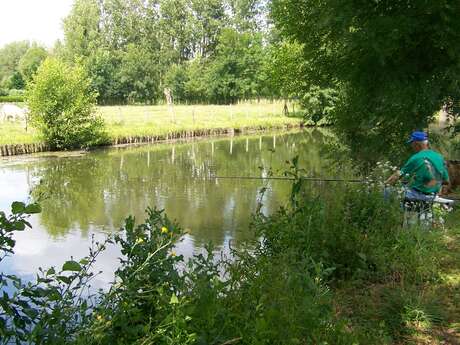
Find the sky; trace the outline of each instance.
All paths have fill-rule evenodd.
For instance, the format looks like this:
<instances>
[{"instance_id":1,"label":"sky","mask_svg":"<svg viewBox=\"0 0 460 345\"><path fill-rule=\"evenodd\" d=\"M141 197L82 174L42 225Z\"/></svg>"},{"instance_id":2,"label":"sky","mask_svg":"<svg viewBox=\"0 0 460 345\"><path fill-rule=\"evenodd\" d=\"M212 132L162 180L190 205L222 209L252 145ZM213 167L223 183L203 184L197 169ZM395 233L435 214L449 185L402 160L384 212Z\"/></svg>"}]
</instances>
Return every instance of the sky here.
<instances>
[{"instance_id":1,"label":"sky","mask_svg":"<svg viewBox=\"0 0 460 345\"><path fill-rule=\"evenodd\" d=\"M14 41L23 40L36 41L48 47L52 47L55 41L63 38L62 20L70 11L74 0L0 0L0 48L6 44Z\"/></svg>"}]
</instances>

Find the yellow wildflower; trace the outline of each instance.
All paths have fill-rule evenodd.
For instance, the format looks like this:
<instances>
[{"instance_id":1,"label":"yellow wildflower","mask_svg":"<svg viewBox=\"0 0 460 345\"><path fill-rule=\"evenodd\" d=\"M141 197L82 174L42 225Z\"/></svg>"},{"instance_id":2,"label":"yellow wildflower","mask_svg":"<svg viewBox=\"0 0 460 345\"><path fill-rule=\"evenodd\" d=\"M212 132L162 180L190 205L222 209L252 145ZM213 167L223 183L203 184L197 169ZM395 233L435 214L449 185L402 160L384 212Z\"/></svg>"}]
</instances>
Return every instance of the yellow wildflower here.
<instances>
[{"instance_id":1,"label":"yellow wildflower","mask_svg":"<svg viewBox=\"0 0 460 345\"><path fill-rule=\"evenodd\" d=\"M139 238L136 240L136 244L140 244L141 243L145 241L141 238Z\"/></svg>"},{"instance_id":2,"label":"yellow wildflower","mask_svg":"<svg viewBox=\"0 0 460 345\"><path fill-rule=\"evenodd\" d=\"M172 257L175 257L177 255L175 251L172 251L171 254Z\"/></svg>"},{"instance_id":3,"label":"yellow wildflower","mask_svg":"<svg viewBox=\"0 0 460 345\"><path fill-rule=\"evenodd\" d=\"M101 321L99 320L102 320L102 316L101 315L97 315L96 319L97 317L97 320Z\"/></svg>"},{"instance_id":4,"label":"yellow wildflower","mask_svg":"<svg viewBox=\"0 0 460 345\"><path fill-rule=\"evenodd\" d=\"M168 233L168 229L166 227L162 227L161 229L161 233Z\"/></svg>"}]
</instances>

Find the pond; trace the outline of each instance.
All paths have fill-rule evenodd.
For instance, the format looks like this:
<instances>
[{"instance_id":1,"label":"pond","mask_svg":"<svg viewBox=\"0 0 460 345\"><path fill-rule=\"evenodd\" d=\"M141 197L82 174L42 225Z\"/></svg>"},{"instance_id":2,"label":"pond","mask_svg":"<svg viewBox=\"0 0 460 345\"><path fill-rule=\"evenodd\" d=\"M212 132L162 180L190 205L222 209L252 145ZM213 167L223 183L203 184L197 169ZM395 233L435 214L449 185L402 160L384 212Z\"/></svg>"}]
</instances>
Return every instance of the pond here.
<instances>
[{"instance_id":1,"label":"pond","mask_svg":"<svg viewBox=\"0 0 460 345\"><path fill-rule=\"evenodd\" d=\"M145 208L150 206L164 209L167 214L190 232L177 247L178 253L187 256L193 255L210 241L220 250L242 243L253 235L249 229L251 215L255 210L260 196L259 191L265 184L268 188L263 198L263 212L269 214L288 201L290 186L289 181L274 181L227 179L216 179L215 176L264 176L271 170L278 176L289 167L285 162L298 154L300 165L312 176L333 176L331 165L322 153L327 142L335 139L327 132L316 129L301 132L258 134L247 136L223 137L200 139L193 141L110 148L88 152L78 152L7 158L0 161L0 209L9 212L12 201L26 201L31 193L41 198L43 212L30 218L34 229L18 233L14 257L4 261L0 270L17 274L27 279L32 278L39 267L59 266L71 257L80 258L87 254L92 238L101 241L110 233L119 229L128 215L133 215L139 223L145 218ZM103 271L94 284L102 286L112 279L119 254L118 248L112 246L98 259L97 268Z\"/></svg>"}]
</instances>

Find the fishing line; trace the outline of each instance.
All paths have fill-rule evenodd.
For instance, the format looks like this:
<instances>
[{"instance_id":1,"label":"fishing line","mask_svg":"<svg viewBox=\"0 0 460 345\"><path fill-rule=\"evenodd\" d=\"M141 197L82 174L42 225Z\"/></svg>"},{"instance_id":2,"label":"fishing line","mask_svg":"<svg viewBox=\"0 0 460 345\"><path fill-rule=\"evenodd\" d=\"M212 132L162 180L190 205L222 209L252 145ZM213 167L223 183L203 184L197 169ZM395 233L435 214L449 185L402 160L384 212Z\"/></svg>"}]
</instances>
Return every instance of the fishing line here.
<instances>
[{"instance_id":1,"label":"fishing line","mask_svg":"<svg viewBox=\"0 0 460 345\"><path fill-rule=\"evenodd\" d=\"M243 179L250 180L287 180L291 181L298 180L303 180L315 182L340 182L361 183L373 182L369 180L355 179L350 179L328 178L304 177L286 177L274 176L268 177L246 176L214 176L211 178L218 179L240 179L245 180Z\"/></svg>"}]
</instances>

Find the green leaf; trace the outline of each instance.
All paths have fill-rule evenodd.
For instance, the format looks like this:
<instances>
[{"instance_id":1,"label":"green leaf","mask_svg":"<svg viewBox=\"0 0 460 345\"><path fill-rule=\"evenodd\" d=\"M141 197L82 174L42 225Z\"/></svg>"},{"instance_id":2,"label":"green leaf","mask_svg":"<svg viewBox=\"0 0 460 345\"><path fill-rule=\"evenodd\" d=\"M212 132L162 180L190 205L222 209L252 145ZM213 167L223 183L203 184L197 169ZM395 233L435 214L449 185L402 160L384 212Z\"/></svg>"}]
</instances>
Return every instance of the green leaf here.
<instances>
[{"instance_id":1,"label":"green leaf","mask_svg":"<svg viewBox=\"0 0 460 345\"><path fill-rule=\"evenodd\" d=\"M16 202L13 202L11 207L13 215L14 214L24 213L25 209L25 204L23 202L19 202L15 201Z\"/></svg>"},{"instance_id":2,"label":"green leaf","mask_svg":"<svg viewBox=\"0 0 460 345\"><path fill-rule=\"evenodd\" d=\"M85 258L82 259L78 262L82 265L87 265L89 262L89 260Z\"/></svg>"},{"instance_id":3,"label":"green leaf","mask_svg":"<svg viewBox=\"0 0 460 345\"><path fill-rule=\"evenodd\" d=\"M25 207L25 211L24 212L28 214L33 214L40 213L42 210L40 205L36 203L32 203L34 204L30 204Z\"/></svg>"},{"instance_id":4,"label":"green leaf","mask_svg":"<svg viewBox=\"0 0 460 345\"><path fill-rule=\"evenodd\" d=\"M57 278L58 280L67 284L70 284L71 282L71 278L64 276L57 276Z\"/></svg>"},{"instance_id":5,"label":"green leaf","mask_svg":"<svg viewBox=\"0 0 460 345\"><path fill-rule=\"evenodd\" d=\"M79 271L82 269L80 264L78 262L71 260L65 262L62 268L62 271Z\"/></svg>"},{"instance_id":6,"label":"green leaf","mask_svg":"<svg viewBox=\"0 0 460 345\"><path fill-rule=\"evenodd\" d=\"M21 231L25 230L25 226L24 222L19 220L20 221L17 221L13 223L12 222L12 226L13 230Z\"/></svg>"},{"instance_id":7,"label":"green leaf","mask_svg":"<svg viewBox=\"0 0 460 345\"><path fill-rule=\"evenodd\" d=\"M51 267L51 268L47 270L46 275L51 275L55 274L55 270L54 267Z\"/></svg>"},{"instance_id":8,"label":"green leaf","mask_svg":"<svg viewBox=\"0 0 460 345\"><path fill-rule=\"evenodd\" d=\"M170 304L178 304L179 302L179 301L176 295L173 293L170 300Z\"/></svg>"}]
</instances>

